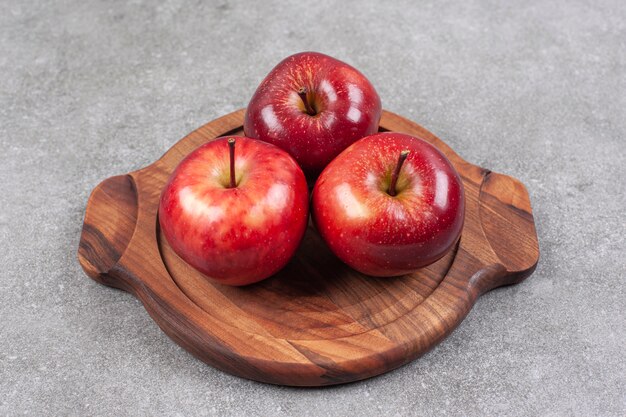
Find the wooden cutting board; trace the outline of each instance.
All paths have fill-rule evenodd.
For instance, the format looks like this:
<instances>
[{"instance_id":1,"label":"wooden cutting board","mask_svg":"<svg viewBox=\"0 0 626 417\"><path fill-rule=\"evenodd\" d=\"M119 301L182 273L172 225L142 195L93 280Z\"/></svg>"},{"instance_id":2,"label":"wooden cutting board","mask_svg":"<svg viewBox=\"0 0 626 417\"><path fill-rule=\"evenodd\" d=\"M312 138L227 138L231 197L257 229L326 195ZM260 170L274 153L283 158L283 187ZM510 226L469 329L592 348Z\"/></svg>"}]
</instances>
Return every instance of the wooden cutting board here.
<instances>
[{"instance_id":1,"label":"wooden cutting board","mask_svg":"<svg viewBox=\"0 0 626 417\"><path fill-rule=\"evenodd\" d=\"M219 136L242 134L243 109L204 125L181 140L152 165L128 174L108 178L95 188L88 201L78 253L80 263L87 274L97 282L127 291L139 298L151 316L167 335L201 360L226 372L263 382L300 386L315 386L345 383L370 377L396 368L426 353L453 331L469 312L479 295L499 286L518 283L532 273L538 261L539 249L528 193L519 180L467 163L443 142L421 126L390 112L383 112L380 131L398 131L421 137L439 148L453 163L464 181L466 197L466 217L461 239L455 248L438 262L411 275L394 278L374 278L361 275L340 262L328 249L311 225L296 256L284 270L269 279L247 287L228 287L210 283L175 254L159 231L157 216L160 193L172 171L183 158L198 146Z\"/></svg>"}]
</instances>

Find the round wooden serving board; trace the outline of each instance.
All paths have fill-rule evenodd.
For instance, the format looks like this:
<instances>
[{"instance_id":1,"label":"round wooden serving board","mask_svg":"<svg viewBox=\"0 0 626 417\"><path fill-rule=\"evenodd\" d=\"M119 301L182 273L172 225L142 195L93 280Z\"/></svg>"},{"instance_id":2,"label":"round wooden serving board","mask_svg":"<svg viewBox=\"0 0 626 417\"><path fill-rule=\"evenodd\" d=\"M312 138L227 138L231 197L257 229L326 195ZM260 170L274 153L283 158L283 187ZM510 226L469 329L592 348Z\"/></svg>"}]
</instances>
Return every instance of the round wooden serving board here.
<instances>
[{"instance_id":1,"label":"round wooden serving board","mask_svg":"<svg viewBox=\"0 0 626 417\"><path fill-rule=\"evenodd\" d=\"M87 274L97 282L128 291L140 299L151 316L169 337L206 363L233 374L270 383L303 386L330 385L364 379L396 368L422 355L450 334L469 312L479 295L496 287L520 282L534 271L539 255L538 243L528 194L523 184L512 178L467 163L438 138L420 126L395 114L383 112L380 131L398 131L421 137L438 147L453 163L463 179L466 196L466 217L462 236L456 247L440 261L411 275L394 278L374 278L361 275L340 262L328 249L313 228L309 228L296 256L284 270L269 279L247 287L228 287L210 283L177 256L160 233L157 218L160 193L172 171L184 157L198 146L219 136L242 134L243 109L202 126L174 145L161 159L141 170L107 179L95 188L88 200L78 254L79 261Z\"/></svg>"}]
</instances>

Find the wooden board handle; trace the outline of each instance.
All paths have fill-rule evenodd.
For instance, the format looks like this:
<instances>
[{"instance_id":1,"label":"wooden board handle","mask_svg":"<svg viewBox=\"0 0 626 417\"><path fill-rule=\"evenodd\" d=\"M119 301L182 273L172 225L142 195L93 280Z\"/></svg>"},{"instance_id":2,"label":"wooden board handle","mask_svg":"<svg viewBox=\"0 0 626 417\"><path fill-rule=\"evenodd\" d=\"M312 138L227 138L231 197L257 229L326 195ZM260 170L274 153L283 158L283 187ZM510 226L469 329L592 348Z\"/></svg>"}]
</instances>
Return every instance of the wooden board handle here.
<instances>
[{"instance_id":1,"label":"wooden board handle","mask_svg":"<svg viewBox=\"0 0 626 417\"><path fill-rule=\"evenodd\" d=\"M538 262L539 256L539 247L529 195L525 186L518 180L506 175L487 171L480 190L480 221L486 237L501 263L509 272L510 279L503 284L511 284L519 282L533 272Z\"/></svg>"},{"instance_id":2,"label":"wooden board handle","mask_svg":"<svg viewBox=\"0 0 626 417\"><path fill-rule=\"evenodd\" d=\"M462 162L460 172L464 172L466 203L466 221L459 244L456 260L448 274L451 278L459 281L459 285L465 286L468 292L477 297L495 288L520 282L532 273L536 267L539 256L538 242L528 192L522 183L508 175L499 174Z\"/></svg>"},{"instance_id":3,"label":"wooden board handle","mask_svg":"<svg viewBox=\"0 0 626 417\"><path fill-rule=\"evenodd\" d=\"M136 226L138 209L137 202L137 192L134 181L130 175L121 175L106 179L94 189L88 201L80 241L78 254L79 262L88 276L100 283L129 291L128 286L116 276L110 274L122 256L130 241Z\"/></svg>"}]
</instances>

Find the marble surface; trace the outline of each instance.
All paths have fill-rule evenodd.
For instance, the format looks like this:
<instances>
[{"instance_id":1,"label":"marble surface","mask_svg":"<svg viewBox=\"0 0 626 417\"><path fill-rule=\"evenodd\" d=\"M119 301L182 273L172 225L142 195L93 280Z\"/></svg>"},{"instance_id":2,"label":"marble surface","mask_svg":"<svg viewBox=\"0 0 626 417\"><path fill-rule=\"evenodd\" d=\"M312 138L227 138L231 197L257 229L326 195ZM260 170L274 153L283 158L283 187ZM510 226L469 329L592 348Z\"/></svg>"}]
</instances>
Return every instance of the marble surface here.
<instances>
[{"instance_id":1,"label":"marble surface","mask_svg":"<svg viewBox=\"0 0 626 417\"><path fill-rule=\"evenodd\" d=\"M626 241L626 9L621 1L532 1L511 3L483 0L461 2L407 1L286 2L78 1L0 1L0 241L0 415L179 415L340 416L344 415L551 416L626 416ZM177 140L201 124L246 105L261 78L283 57L302 50L316 50L338 57L361 69L377 88L385 108L417 121L438 135L469 161L518 178L529 186L542 252L537 272L522 284L485 294L455 333L425 357L395 371L366 381L324 389L297 389L266 385L227 375L199 362L163 334L138 301L126 293L98 285L85 276L75 258L87 195L103 178L142 167L156 159Z\"/></svg>"}]
</instances>

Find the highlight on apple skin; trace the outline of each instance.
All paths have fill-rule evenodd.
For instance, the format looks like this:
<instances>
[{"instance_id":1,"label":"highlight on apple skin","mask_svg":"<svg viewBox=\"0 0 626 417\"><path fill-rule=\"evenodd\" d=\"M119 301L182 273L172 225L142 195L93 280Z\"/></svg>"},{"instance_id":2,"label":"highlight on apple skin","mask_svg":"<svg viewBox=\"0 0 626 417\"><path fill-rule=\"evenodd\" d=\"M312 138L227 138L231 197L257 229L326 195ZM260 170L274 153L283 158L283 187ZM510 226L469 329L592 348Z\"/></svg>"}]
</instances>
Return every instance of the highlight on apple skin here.
<instances>
[{"instance_id":1,"label":"highlight on apple skin","mask_svg":"<svg viewBox=\"0 0 626 417\"><path fill-rule=\"evenodd\" d=\"M313 52L303 52L288 57L278 64L264 79L254 94L247 108L244 123L245 135L271 143L289 152L296 160L309 178L317 176L330 161L351 144L363 137L377 132L382 112L381 101L374 87L366 77L352 66L324 54Z\"/></svg>"},{"instance_id":2,"label":"highlight on apple skin","mask_svg":"<svg viewBox=\"0 0 626 417\"><path fill-rule=\"evenodd\" d=\"M274 145L245 137L223 137L202 145L186 157L173 172L161 196L159 211L159 224L170 246L183 260L215 282L230 285L246 285L265 279L283 268L292 257L300 243L307 227L309 198L305 176L295 160L287 153Z\"/></svg>"},{"instance_id":3,"label":"highlight on apple skin","mask_svg":"<svg viewBox=\"0 0 626 417\"><path fill-rule=\"evenodd\" d=\"M353 144L332 161L320 175L314 187L312 199L312 215L318 231L333 252L344 262L361 273L373 276L386 277L404 275L435 262L446 254L458 241L463 227L465 206L463 183L453 165L440 151L426 141L402 133L381 133L366 137Z\"/></svg>"}]
</instances>

